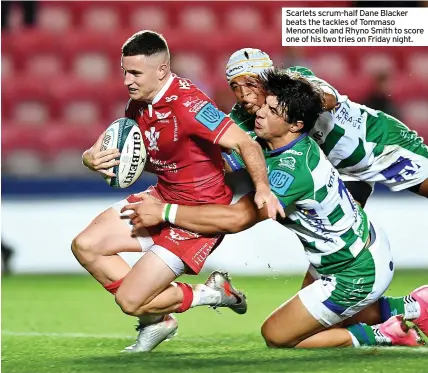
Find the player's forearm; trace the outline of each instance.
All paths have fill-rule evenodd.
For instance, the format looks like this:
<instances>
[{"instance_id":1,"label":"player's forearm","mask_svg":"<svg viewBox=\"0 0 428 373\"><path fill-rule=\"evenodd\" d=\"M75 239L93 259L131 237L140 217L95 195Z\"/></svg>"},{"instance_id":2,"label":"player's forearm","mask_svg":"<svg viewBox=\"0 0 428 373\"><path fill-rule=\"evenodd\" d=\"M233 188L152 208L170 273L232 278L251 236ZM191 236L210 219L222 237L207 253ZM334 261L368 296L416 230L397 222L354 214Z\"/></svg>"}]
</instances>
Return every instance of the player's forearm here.
<instances>
[{"instance_id":1,"label":"player's forearm","mask_svg":"<svg viewBox=\"0 0 428 373\"><path fill-rule=\"evenodd\" d=\"M258 191L264 188L270 189L269 183L268 181L266 165L262 150L258 143L253 140L240 144L239 149L240 154L245 164L247 170L253 181L255 187L257 191Z\"/></svg>"},{"instance_id":2,"label":"player's forearm","mask_svg":"<svg viewBox=\"0 0 428 373\"><path fill-rule=\"evenodd\" d=\"M265 218L255 205L252 196L248 195L241 198L236 204L230 205L215 205L193 206L178 206L172 217L170 213L164 213L163 219L183 228L204 234L233 233L239 232L249 228Z\"/></svg>"},{"instance_id":3,"label":"player's forearm","mask_svg":"<svg viewBox=\"0 0 428 373\"><path fill-rule=\"evenodd\" d=\"M235 233L248 228L248 221L242 221L241 217L236 216L234 212L230 210L230 206L215 205L197 206L184 206L180 205L178 208L174 224L186 229L204 234Z\"/></svg>"}]
</instances>

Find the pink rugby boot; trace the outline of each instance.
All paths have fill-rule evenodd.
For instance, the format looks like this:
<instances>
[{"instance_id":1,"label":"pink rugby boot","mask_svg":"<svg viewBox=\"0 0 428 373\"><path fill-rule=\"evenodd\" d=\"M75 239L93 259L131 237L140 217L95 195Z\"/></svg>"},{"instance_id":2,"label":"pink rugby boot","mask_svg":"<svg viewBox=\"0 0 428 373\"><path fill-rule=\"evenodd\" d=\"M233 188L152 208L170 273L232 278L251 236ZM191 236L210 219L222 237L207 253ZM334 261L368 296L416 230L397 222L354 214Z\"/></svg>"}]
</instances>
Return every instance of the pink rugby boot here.
<instances>
[{"instance_id":1,"label":"pink rugby boot","mask_svg":"<svg viewBox=\"0 0 428 373\"><path fill-rule=\"evenodd\" d=\"M420 307L420 315L418 318L411 320L428 338L428 285L424 285L416 289L410 294L418 303Z\"/></svg>"},{"instance_id":2,"label":"pink rugby boot","mask_svg":"<svg viewBox=\"0 0 428 373\"><path fill-rule=\"evenodd\" d=\"M393 316L383 323L379 325L379 330L389 341L385 340L385 342L389 342L393 345L406 346L421 346L425 344L418 334L417 331L407 326L402 316Z\"/></svg>"}]
</instances>

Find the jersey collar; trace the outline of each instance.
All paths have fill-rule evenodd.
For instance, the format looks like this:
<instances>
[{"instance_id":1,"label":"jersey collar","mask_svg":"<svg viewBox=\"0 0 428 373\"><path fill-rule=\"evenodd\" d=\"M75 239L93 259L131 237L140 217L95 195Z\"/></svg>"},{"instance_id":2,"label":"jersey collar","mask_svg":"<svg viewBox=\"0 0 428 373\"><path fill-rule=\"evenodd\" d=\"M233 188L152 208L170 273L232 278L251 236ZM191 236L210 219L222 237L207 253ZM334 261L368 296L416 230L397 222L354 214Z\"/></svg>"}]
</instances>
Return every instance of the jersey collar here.
<instances>
[{"instance_id":1,"label":"jersey collar","mask_svg":"<svg viewBox=\"0 0 428 373\"><path fill-rule=\"evenodd\" d=\"M307 133L303 133L297 138L291 142L284 146L270 151L265 151L265 155L271 156L275 156L285 151L290 149L296 144L307 136L309 135Z\"/></svg>"},{"instance_id":2,"label":"jersey collar","mask_svg":"<svg viewBox=\"0 0 428 373\"><path fill-rule=\"evenodd\" d=\"M154 105L160 100L171 85L175 76L175 74L171 73L171 75L168 79L164 86L162 88L157 94L154 98L151 104Z\"/></svg>"}]
</instances>

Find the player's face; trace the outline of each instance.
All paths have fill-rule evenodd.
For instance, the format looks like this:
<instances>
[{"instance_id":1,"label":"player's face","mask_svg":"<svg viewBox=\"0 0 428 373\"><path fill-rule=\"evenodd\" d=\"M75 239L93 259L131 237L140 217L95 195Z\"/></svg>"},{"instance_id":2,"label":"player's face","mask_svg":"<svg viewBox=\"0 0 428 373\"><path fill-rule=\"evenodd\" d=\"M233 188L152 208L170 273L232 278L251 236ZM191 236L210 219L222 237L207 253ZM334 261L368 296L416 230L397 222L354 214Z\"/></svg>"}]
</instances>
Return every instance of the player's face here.
<instances>
[{"instance_id":1,"label":"player's face","mask_svg":"<svg viewBox=\"0 0 428 373\"><path fill-rule=\"evenodd\" d=\"M278 137L282 136L288 132L290 125L286 122L282 113L281 107L278 107L278 101L276 96L267 96L265 104L257 111L255 125L255 132L257 136L263 139L268 141Z\"/></svg>"},{"instance_id":2,"label":"player's face","mask_svg":"<svg viewBox=\"0 0 428 373\"><path fill-rule=\"evenodd\" d=\"M124 83L127 87L130 98L137 101L151 100L153 97L159 86L157 67L153 62L151 58L141 55L135 56L122 56L122 67L124 78Z\"/></svg>"},{"instance_id":3,"label":"player's face","mask_svg":"<svg viewBox=\"0 0 428 373\"><path fill-rule=\"evenodd\" d=\"M249 114L255 114L261 107L265 100L265 96L256 77L249 76L240 76L235 78L231 81L230 85L238 103L242 105Z\"/></svg>"}]
</instances>

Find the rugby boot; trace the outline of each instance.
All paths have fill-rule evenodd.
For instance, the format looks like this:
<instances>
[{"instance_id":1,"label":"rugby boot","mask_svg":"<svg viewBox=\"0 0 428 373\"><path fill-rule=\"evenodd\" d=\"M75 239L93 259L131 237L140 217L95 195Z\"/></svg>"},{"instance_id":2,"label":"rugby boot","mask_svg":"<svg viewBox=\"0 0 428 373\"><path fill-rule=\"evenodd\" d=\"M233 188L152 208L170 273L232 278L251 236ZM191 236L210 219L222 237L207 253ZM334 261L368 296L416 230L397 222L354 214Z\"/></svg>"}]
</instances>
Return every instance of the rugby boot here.
<instances>
[{"instance_id":1,"label":"rugby boot","mask_svg":"<svg viewBox=\"0 0 428 373\"><path fill-rule=\"evenodd\" d=\"M417 301L420 307L420 314L418 318L411 320L428 338L428 285L425 285L418 288L411 292L410 296Z\"/></svg>"},{"instance_id":2,"label":"rugby boot","mask_svg":"<svg viewBox=\"0 0 428 373\"><path fill-rule=\"evenodd\" d=\"M158 323L146 325L139 324L136 328L138 335L136 340L134 344L125 348L122 352L128 352L132 353L139 352L147 352L151 351L161 343L164 341L168 341L177 334L178 324L176 318L171 314L165 315L164 319Z\"/></svg>"},{"instance_id":3,"label":"rugby boot","mask_svg":"<svg viewBox=\"0 0 428 373\"><path fill-rule=\"evenodd\" d=\"M424 342L415 329L411 328L407 326L403 317L399 315L400 316L393 316L383 323L379 325L379 330L382 334L382 336L386 337L384 342L387 344L403 346L420 346L424 345ZM377 337L380 338L379 334Z\"/></svg>"},{"instance_id":4,"label":"rugby boot","mask_svg":"<svg viewBox=\"0 0 428 373\"><path fill-rule=\"evenodd\" d=\"M215 309L219 307L227 307L239 314L245 314L247 311L247 303L245 294L238 290L233 287L231 283L231 279L229 278L228 273L217 271L213 271L205 283L206 286L212 289L220 292L221 298L219 302L211 307Z\"/></svg>"}]
</instances>

